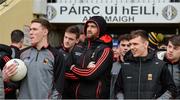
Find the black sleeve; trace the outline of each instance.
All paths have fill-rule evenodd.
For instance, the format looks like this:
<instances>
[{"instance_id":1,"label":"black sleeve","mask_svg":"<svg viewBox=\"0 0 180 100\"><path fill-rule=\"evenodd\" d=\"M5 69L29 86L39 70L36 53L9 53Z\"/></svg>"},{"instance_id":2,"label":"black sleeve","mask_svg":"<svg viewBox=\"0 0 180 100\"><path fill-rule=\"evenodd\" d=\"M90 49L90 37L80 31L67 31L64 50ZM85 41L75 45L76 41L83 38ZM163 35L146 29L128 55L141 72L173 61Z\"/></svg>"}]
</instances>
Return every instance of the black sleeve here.
<instances>
[{"instance_id":1,"label":"black sleeve","mask_svg":"<svg viewBox=\"0 0 180 100\"><path fill-rule=\"evenodd\" d=\"M115 94L116 97L117 93L121 92L122 94L123 92L123 83L122 72L122 68L121 68L119 73L118 76L117 80L116 81L114 90Z\"/></svg>"},{"instance_id":2,"label":"black sleeve","mask_svg":"<svg viewBox=\"0 0 180 100\"><path fill-rule=\"evenodd\" d=\"M168 69L167 65L166 63L163 67L161 74L161 83L163 88L165 88L170 91L172 96L175 97L177 93L177 90L174 82L170 73Z\"/></svg>"},{"instance_id":3,"label":"black sleeve","mask_svg":"<svg viewBox=\"0 0 180 100\"><path fill-rule=\"evenodd\" d=\"M11 89L14 90L18 88L19 88L19 82L7 81L9 82L4 81L4 89L5 93L13 92L11 91L8 92L7 89ZM8 61L11 60L11 56L7 53L5 52L0 54L1 58L0 56L0 62L1 70L3 70L3 68Z\"/></svg>"},{"instance_id":4,"label":"black sleeve","mask_svg":"<svg viewBox=\"0 0 180 100\"><path fill-rule=\"evenodd\" d=\"M55 88L56 88L58 92L62 94L64 85L64 73L65 71L64 58L62 54L63 53L60 53L56 50L53 51L55 57L54 72L54 82Z\"/></svg>"},{"instance_id":5,"label":"black sleeve","mask_svg":"<svg viewBox=\"0 0 180 100\"><path fill-rule=\"evenodd\" d=\"M2 71L3 69L3 68L7 62L11 59L11 56L7 53L3 51L0 51L0 67Z\"/></svg>"},{"instance_id":6,"label":"black sleeve","mask_svg":"<svg viewBox=\"0 0 180 100\"><path fill-rule=\"evenodd\" d=\"M80 68L79 66L75 66L72 68L72 72L80 77L80 78L88 80L95 80L99 77L103 75L108 69L110 73L110 71L112 67L112 62L113 62L112 60L113 54L110 48L108 46L107 48L103 48L105 49L99 51L98 54L97 60L96 58L95 61L95 67L91 69L87 68Z\"/></svg>"}]
</instances>

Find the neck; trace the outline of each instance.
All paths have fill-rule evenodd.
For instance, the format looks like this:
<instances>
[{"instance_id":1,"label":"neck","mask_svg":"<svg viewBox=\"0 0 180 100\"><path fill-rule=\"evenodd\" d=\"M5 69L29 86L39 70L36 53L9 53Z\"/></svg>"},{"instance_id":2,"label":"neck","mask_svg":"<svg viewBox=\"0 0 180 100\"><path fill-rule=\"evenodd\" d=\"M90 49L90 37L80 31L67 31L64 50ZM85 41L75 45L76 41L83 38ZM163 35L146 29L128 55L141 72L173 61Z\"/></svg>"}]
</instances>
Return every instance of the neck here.
<instances>
[{"instance_id":1,"label":"neck","mask_svg":"<svg viewBox=\"0 0 180 100\"><path fill-rule=\"evenodd\" d=\"M146 57L148 54L148 50L146 48L145 52L140 56L142 57Z\"/></svg>"},{"instance_id":2,"label":"neck","mask_svg":"<svg viewBox=\"0 0 180 100\"><path fill-rule=\"evenodd\" d=\"M179 59L169 59L167 58L171 64L173 64L177 62L178 62Z\"/></svg>"},{"instance_id":3,"label":"neck","mask_svg":"<svg viewBox=\"0 0 180 100\"><path fill-rule=\"evenodd\" d=\"M20 44L16 43L12 43L11 45L17 47L17 48L21 48Z\"/></svg>"},{"instance_id":4,"label":"neck","mask_svg":"<svg viewBox=\"0 0 180 100\"><path fill-rule=\"evenodd\" d=\"M71 52L73 48L72 46L70 49L69 47L69 52Z\"/></svg>"},{"instance_id":5,"label":"neck","mask_svg":"<svg viewBox=\"0 0 180 100\"><path fill-rule=\"evenodd\" d=\"M180 60L178 59L169 59L167 56L167 54L165 55L167 60L172 64L178 62Z\"/></svg>"},{"instance_id":6,"label":"neck","mask_svg":"<svg viewBox=\"0 0 180 100\"><path fill-rule=\"evenodd\" d=\"M35 47L39 50L43 47L47 47L48 45L47 37L46 39L45 37L38 43L37 44Z\"/></svg>"}]
</instances>

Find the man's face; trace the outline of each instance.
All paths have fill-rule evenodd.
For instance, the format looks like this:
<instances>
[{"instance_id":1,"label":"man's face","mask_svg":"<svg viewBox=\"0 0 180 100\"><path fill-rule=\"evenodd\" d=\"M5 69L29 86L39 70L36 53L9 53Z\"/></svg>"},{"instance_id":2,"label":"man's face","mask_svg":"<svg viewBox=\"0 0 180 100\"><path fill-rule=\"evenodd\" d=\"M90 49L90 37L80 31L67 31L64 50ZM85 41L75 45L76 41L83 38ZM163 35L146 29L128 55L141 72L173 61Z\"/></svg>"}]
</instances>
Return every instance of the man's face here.
<instances>
[{"instance_id":1,"label":"man's face","mask_svg":"<svg viewBox=\"0 0 180 100\"><path fill-rule=\"evenodd\" d=\"M79 41L84 42L86 38L86 35L84 34L80 34Z\"/></svg>"},{"instance_id":2,"label":"man's face","mask_svg":"<svg viewBox=\"0 0 180 100\"><path fill-rule=\"evenodd\" d=\"M87 33L86 31L87 34L86 35L88 39L95 39L99 37L99 33L98 28L95 23L91 22L90 21L87 25L87 31L86 29Z\"/></svg>"},{"instance_id":3,"label":"man's face","mask_svg":"<svg viewBox=\"0 0 180 100\"><path fill-rule=\"evenodd\" d=\"M78 39L77 39L75 34L67 32L65 32L64 39L63 40L63 44L66 49L72 49L77 42L78 44Z\"/></svg>"},{"instance_id":4,"label":"man's face","mask_svg":"<svg viewBox=\"0 0 180 100\"><path fill-rule=\"evenodd\" d=\"M129 51L130 49L130 45L128 40L121 40L120 44L119 45L119 50L124 57L125 53Z\"/></svg>"},{"instance_id":5,"label":"man's face","mask_svg":"<svg viewBox=\"0 0 180 100\"><path fill-rule=\"evenodd\" d=\"M46 35L47 37L48 32L49 31L40 24L41 23L37 23L33 22L35 23L31 23L30 30L30 35L31 43L32 45L36 45L42 42L43 39Z\"/></svg>"},{"instance_id":6,"label":"man's face","mask_svg":"<svg viewBox=\"0 0 180 100\"><path fill-rule=\"evenodd\" d=\"M114 57L112 58L118 58L120 54L120 53L117 47L114 47L112 48L113 54Z\"/></svg>"},{"instance_id":7,"label":"man's face","mask_svg":"<svg viewBox=\"0 0 180 100\"><path fill-rule=\"evenodd\" d=\"M175 61L175 62L179 60L180 58L180 46L175 46L169 41L167 48L167 52L166 55L167 59L171 61Z\"/></svg>"},{"instance_id":8,"label":"man's face","mask_svg":"<svg viewBox=\"0 0 180 100\"><path fill-rule=\"evenodd\" d=\"M147 52L148 42L143 39L139 36L135 38L130 40L129 43L130 41L130 48L132 53L134 57L143 57L147 55Z\"/></svg>"}]
</instances>

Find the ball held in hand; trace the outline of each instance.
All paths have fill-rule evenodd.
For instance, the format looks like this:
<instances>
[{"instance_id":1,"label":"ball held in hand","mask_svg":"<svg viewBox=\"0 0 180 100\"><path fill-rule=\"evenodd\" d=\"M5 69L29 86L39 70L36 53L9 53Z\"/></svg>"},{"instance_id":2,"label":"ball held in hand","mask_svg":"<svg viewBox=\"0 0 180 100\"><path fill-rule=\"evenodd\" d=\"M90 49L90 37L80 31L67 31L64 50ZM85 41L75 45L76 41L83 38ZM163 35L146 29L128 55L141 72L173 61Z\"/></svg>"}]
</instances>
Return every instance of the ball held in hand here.
<instances>
[{"instance_id":1,"label":"ball held in hand","mask_svg":"<svg viewBox=\"0 0 180 100\"><path fill-rule=\"evenodd\" d=\"M27 72L27 68L24 62L20 59L13 59L9 60L6 64L7 67L11 65L12 64L16 64L17 68L17 73L10 78L12 81L20 81L21 80L26 76Z\"/></svg>"}]
</instances>

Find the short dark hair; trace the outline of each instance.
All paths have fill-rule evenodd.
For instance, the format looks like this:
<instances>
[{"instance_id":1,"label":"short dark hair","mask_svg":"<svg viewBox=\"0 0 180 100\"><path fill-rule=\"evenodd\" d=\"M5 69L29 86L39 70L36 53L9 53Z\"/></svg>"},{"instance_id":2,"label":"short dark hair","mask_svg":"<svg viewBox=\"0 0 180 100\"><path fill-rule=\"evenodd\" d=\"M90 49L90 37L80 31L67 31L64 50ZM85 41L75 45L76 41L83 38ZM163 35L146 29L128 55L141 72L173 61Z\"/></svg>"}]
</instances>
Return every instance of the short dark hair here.
<instances>
[{"instance_id":1,"label":"short dark hair","mask_svg":"<svg viewBox=\"0 0 180 100\"><path fill-rule=\"evenodd\" d=\"M169 40L174 46L180 46L180 35L176 35L172 36Z\"/></svg>"},{"instance_id":2,"label":"short dark hair","mask_svg":"<svg viewBox=\"0 0 180 100\"><path fill-rule=\"evenodd\" d=\"M122 34L124 35L120 35L118 39L120 41L126 40L129 41L130 37L129 38L129 34Z\"/></svg>"},{"instance_id":3,"label":"short dark hair","mask_svg":"<svg viewBox=\"0 0 180 100\"><path fill-rule=\"evenodd\" d=\"M52 31L51 30L51 25L48 20L40 18L36 19L35 19L30 22L33 23L40 23L43 27L47 28L48 32Z\"/></svg>"},{"instance_id":4,"label":"short dark hair","mask_svg":"<svg viewBox=\"0 0 180 100\"><path fill-rule=\"evenodd\" d=\"M77 39L80 37L80 32L79 28L75 25L74 25L67 27L65 31L65 32L69 32L70 33L75 34Z\"/></svg>"},{"instance_id":5,"label":"short dark hair","mask_svg":"<svg viewBox=\"0 0 180 100\"><path fill-rule=\"evenodd\" d=\"M134 30L136 31L131 31L130 35L130 39L133 39L139 36L143 38L143 39L148 41L148 35L146 31L144 30Z\"/></svg>"},{"instance_id":6,"label":"short dark hair","mask_svg":"<svg viewBox=\"0 0 180 100\"><path fill-rule=\"evenodd\" d=\"M13 30L11 33L11 42L14 43L19 43L23 38L24 40L24 33L20 30L16 29L18 30Z\"/></svg>"}]
</instances>

